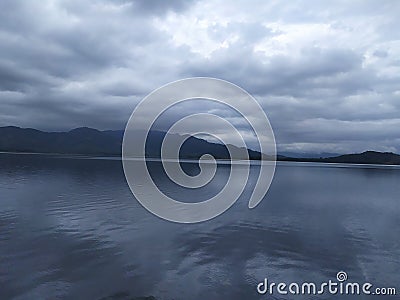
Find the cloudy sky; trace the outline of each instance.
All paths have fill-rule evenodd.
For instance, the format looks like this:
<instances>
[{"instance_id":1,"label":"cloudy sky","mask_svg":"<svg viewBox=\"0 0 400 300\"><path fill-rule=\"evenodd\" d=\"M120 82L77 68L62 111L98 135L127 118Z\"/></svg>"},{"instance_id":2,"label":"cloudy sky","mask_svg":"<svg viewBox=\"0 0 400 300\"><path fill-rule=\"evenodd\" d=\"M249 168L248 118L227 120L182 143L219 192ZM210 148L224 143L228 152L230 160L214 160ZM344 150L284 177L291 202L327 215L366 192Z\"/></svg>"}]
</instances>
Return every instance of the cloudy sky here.
<instances>
[{"instance_id":1,"label":"cloudy sky","mask_svg":"<svg viewBox=\"0 0 400 300\"><path fill-rule=\"evenodd\" d=\"M191 1L67 0L51 1L1 0L0 5L0 126L11 125L49 130L68 130L75 127L86 126L102 129L123 129L135 106L145 95L162 85L175 80L196 76L209 76L228 80L244 88L260 102L271 122L280 150L303 152L355 152L369 149L400 152L400 30L400 1L228 1Z\"/></svg>"}]
</instances>

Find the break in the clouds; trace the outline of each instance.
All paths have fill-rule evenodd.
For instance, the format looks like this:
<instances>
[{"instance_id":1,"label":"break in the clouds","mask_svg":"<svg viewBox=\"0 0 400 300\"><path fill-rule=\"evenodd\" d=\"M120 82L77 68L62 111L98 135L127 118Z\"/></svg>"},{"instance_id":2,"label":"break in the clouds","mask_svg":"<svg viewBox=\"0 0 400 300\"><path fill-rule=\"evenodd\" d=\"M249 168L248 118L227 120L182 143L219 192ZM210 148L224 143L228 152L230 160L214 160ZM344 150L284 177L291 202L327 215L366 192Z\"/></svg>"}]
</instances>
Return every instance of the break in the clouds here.
<instances>
[{"instance_id":1,"label":"break in the clouds","mask_svg":"<svg viewBox=\"0 0 400 300\"><path fill-rule=\"evenodd\" d=\"M400 18L400 1L390 1L237 1L233 2L209 1L49 0L40 1L4 0L0 2L0 126L12 125L50 130L63 130L81 126L87 126L103 129L119 129L124 127L131 112L140 99L159 86L178 79L195 76L211 76L231 81L254 95L270 118L280 150L303 152L355 152L369 149L400 152ZM217 111L239 126L241 122L235 115L218 107L202 105L202 110ZM196 101L187 111L196 110Z\"/></svg>"}]
</instances>

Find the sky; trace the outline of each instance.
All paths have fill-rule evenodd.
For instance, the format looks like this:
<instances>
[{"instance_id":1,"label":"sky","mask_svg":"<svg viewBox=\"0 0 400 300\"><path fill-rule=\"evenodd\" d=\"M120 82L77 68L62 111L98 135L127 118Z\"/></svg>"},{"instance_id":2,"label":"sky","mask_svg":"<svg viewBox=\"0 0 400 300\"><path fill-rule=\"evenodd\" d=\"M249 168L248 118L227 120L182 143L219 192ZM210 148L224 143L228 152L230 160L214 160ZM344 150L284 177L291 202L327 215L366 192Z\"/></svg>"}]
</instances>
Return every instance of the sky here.
<instances>
[{"instance_id":1,"label":"sky","mask_svg":"<svg viewBox=\"0 0 400 300\"><path fill-rule=\"evenodd\" d=\"M400 1L240 1L173 1L87 0L44 0L40 1L2 0L0 4L0 126L14 126L29 127L50 131L69 130L83 125L100 129L123 129L137 103L155 89L167 83L188 77L207 76L228 80L246 90L258 100L267 115L273 128L279 151L344 153L370 150L400 152L400 32ZM201 109L218 110L232 120L238 118L223 108L204 105ZM199 104L187 104L188 110L176 109L178 115L184 111L197 111Z\"/></svg>"}]
</instances>

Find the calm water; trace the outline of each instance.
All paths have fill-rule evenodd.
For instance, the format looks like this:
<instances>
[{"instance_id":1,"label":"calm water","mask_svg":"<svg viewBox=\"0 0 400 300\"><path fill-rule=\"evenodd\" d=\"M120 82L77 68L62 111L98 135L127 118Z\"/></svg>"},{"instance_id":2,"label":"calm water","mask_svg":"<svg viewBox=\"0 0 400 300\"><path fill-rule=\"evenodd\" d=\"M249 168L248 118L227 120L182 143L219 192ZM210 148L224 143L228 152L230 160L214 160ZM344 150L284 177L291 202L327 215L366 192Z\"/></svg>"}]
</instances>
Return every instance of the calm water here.
<instances>
[{"instance_id":1,"label":"calm water","mask_svg":"<svg viewBox=\"0 0 400 300\"><path fill-rule=\"evenodd\" d=\"M0 154L0 299L133 299L152 296L159 299L347 299L347 296L262 296L257 294L256 285L266 277L275 282L327 281L335 278L338 271L346 270L350 281L371 282L376 286L400 288L400 167L346 167L339 165L280 163L268 195L256 209L247 209L246 193L230 210L213 220L195 225L182 225L164 221L147 212L133 197L125 181L120 160L84 159L48 156ZM176 188L166 181L157 163L153 163L153 176L168 194L184 198L201 199L221 188L230 165L220 165L213 184L193 195L189 191ZM253 166L251 179L246 192L250 191L256 177L257 166ZM371 296L367 299L398 299L398 296ZM189 173L198 167L194 164L186 164Z\"/></svg>"}]
</instances>

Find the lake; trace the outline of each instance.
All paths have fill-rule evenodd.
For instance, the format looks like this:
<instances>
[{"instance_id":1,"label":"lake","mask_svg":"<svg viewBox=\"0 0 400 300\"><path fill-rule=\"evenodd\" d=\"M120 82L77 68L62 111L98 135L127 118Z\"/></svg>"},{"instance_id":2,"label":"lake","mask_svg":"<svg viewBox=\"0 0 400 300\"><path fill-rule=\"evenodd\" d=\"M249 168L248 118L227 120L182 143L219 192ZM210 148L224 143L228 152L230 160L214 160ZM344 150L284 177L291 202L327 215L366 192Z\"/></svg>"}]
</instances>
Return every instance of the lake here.
<instances>
[{"instance_id":1,"label":"lake","mask_svg":"<svg viewBox=\"0 0 400 300\"><path fill-rule=\"evenodd\" d=\"M294 282L313 281L317 283L334 280L338 271L346 271L349 281L371 282L377 287L396 287L400 293L400 168L387 166L349 166L337 164L297 163L278 163L274 179L266 198L254 209L247 209L247 198L256 179L257 163L251 167L250 180L242 197L228 210L217 218L198 224L176 224L158 218L143 208L133 196L126 182L120 160L115 159L3 153L0 157L0 299L237 299L365 299L364 296L333 296L328 294L311 296L260 295L257 291L257 284L266 278L275 282ZM220 164L212 184L195 192L175 187L165 177L158 162L152 162L153 177L165 192L183 200L200 201L220 189L230 168L228 164ZM190 162L184 164L187 172L196 172L198 165ZM368 299L399 299L394 296L369 296Z\"/></svg>"}]
</instances>

